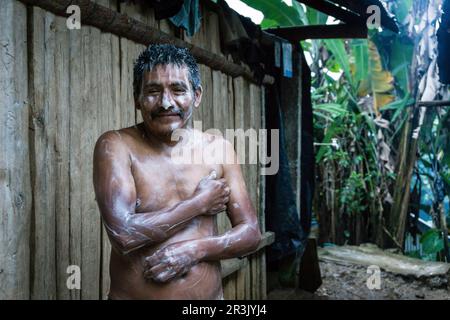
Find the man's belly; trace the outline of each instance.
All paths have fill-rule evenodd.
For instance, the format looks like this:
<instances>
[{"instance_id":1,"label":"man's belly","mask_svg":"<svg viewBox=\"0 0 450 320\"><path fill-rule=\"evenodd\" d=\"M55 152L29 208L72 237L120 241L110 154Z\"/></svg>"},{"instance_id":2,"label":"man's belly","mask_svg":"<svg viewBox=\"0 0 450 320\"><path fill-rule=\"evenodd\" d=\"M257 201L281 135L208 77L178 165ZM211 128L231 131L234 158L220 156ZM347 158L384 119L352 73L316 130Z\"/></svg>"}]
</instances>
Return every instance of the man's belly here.
<instances>
[{"instance_id":1,"label":"man's belly","mask_svg":"<svg viewBox=\"0 0 450 320\"><path fill-rule=\"evenodd\" d=\"M222 292L220 266L219 262L202 262L192 267L188 273L181 277L176 278L165 283L159 283L152 280L146 280L143 275L145 258L151 255L159 249L176 242L202 238L216 234L213 217L201 217L192 221L192 223L172 237L160 244L150 247L145 247L125 256L121 256L113 250L111 254L110 270L111 280L110 299L221 299Z\"/></svg>"}]
</instances>

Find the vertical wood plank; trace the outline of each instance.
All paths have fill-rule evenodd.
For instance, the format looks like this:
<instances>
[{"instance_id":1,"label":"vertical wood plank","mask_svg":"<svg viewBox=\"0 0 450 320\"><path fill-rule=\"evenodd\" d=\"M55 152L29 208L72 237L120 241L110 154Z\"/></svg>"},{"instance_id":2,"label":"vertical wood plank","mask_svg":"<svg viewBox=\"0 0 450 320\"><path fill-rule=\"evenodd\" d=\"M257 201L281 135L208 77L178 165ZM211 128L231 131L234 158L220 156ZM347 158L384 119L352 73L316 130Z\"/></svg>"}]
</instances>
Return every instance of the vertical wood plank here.
<instances>
[{"instance_id":1,"label":"vertical wood plank","mask_svg":"<svg viewBox=\"0 0 450 320\"><path fill-rule=\"evenodd\" d=\"M119 90L114 90L120 86L120 81L119 38L116 36L106 33L101 33L100 38L100 59L103 63L99 64L98 81L100 86L99 95L99 105L97 109L99 128L98 134L114 129L118 128L120 119ZM101 226L101 266L100 287L100 299L107 299L110 287L109 264L110 260L111 246L103 224ZM116 5L108 0L99 0L97 2L112 9L116 9ZM100 211L96 212L100 217Z\"/></svg>"},{"instance_id":2,"label":"vertical wood plank","mask_svg":"<svg viewBox=\"0 0 450 320\"><path fill-rule=\"evenodd\" d=\"M0 196L0 261L3 272L0 273L0 299L27 299L31 296L29 290L30 284L30 245L29 247L31 210L32 203L29 158L28 120L29 116L28 105L28 96L27 45L26 8L23 4L16 1L0 0L0 55L2 59L0 66L0 141Z\"/></svg>"},{"instance_id":3,"label":"vertical wood plank","mask_svg":"<svg viewBox=\"0 0 450 320\"><path fill-rule=\"evenodd\" d=\"M234 129L234 101L233 82L233 78L229 76L224 75L223 83L226 83L226 88L225 92L226 96L223 101L227 100L227 108L224 108L225 113L224 118L227 117L227 126L226 128L230 129ZM228 300L236 300L236 289L237 275L236 273L227 277L224 282L224 298ZM228 226L231 227L231 224L228 220ZM223 133L226 135L226 132Z\"/></svg>"},{"instance_id":4,"label":"vertical wood plank","mask_svg":"<svg viewBox=\"0 0 450 320\"><path fill-rule=\"evenodd\" d=\"M259 107L260 109L259 100L258 87L250 82L249 87L249 101L245 116L246 126L251 129L255 130L258 134L259 126ZM258 164L249 164L248 168L249 174L249 191L253 206L255 207L256 212L259 222L258 194ZM258 262L259 264L258 254L254 254L250 257L251 283L251 299L258 299L260 290L259 267Z\"/></svg>"},{"instance_id":5,"label":"vertical wood plank","mask_svg":"<svg viewBox=\"0 0 450 320\"><path fill-rule=\"evenodd\" d=\"M84 160L79 151L82 147L82 141L81 134L84 122L81 106L84 102L83 96L84 68L84 64L85 56L83 52L82 38L88 36L85 26L76 32L69 32L70 52L69 50L70 86L70 98L69 102L70 122L69 132L70 148L70 157L69 161L70 175L70 240L69 244L70 254L70 264L79 266L83 273L81 257L82 253L81 248L81 241L82 237L81 228L82 210L81 201L82 187L81 183L82 163ZM70 296L72 300L78 300L81 296L81 290L74 289L70 291ZM82 281L81 286L85 285Z\"/></svg>"},{"instance_id":6,"label":"vertical wood plank","mask_svg":"<svg viewBox=\"0 0 450 320\"><path fill-rule=\"evenodd\" d=\"M249 81L244 80L242 84L242 92L244 100L243 109L241 116L243 119L244 127L243 125L244 131L251 128L251 115L252 109L250 93L251 94ZM243 169L245 172L244 176L246 180L246 187L249 193L252 203L254 203L253 181L252 167L253 169L254 165L250 164L250 158L249 156L250 144L248 140L244 143L248 146L245 157L246 163L243 167ZM249 263L245 267L243 271L245 274L245 294L244 299L251 299L252 292L251 283L251 278L252 274L251 269L252 265L251 261L251 257L249 257Z\"/></svg>"},{"instance_id":7,"label":"vertical wood plank","mask_svg":"<svg viewBox=\"0 0 450 320\"><path fill-rule=\"evenodd\" d=\"M120 55L122 59L121 64L121 87L120 94L122 101L122 108L126 108L123 111L122 127L127 127L143 121L140 110L135 109L133 91L133 71L134 63L140 54L145 48L145 46L140 44L135 43L127 39L120 38ZM142 4L125 2L126 3L120 3L120 11L152 27L159 27L159 23L154 19L154 10Z\"/></svg>"},{"instance_id":8,"label":"vertical wood plank","mask_svg":"<svg viewBox=\"0 0 450 320\"><path fill-rule=\"evenodd\" d=\"M83 160L81 164L81 231L82 235L81 240L82 281L81 294L81 299L99 299L100 293L100 282L101 228L99 215L92 183L92 175L93 165L91 160L96 140L99 135L99 121L98 117L100 90L100 82L104 81L103 75L99 74L99 64L97 59L100 57L100 30L89 27L82 29L83 33L82 42L83 47L82 54L85 55L84 66L84 72L83 101L80 110L83 121L81 129L81 143L79 152Z\"/></svg>"},{"instance_id":9,"label":"vertical wood plank","mask_svg":"<svg viewBox=\"0 0 450 320\"><path fill-rule=\"evenodd\" d=\"M206 36L204 37L205 41L205 48L210 51L217 54L221 55L220 44L220 40L219 21L217 13L208 10L204 12L204 15L202 23L205 26L204 31Z\"/></svg>"},{"instance_id":10,"label":"vertical wood plank","mask_svg":"<svg viewBox=\"0 0 450 320\"><path fill-rule=\"evenodd\" d=\"M202 112L202 128L204 132L206 130L213 127L213 96L212 77L211 70L208 66L200 65L200 70L201 76L203 80L203 95L202 102L200 107Z\"/></svg>"},{"instance_id":11,"label":"vertical wood plank","mask_svg":"<svg viewBox=\"0 0 450 320\"><path fill-rule=\"evenodd\" d=\"M56 17L55 24L55 83L57 84L55 93L56 101L56 113L57 117L55 133L55 150L56 162L55 166L56 180L55 204L56 226L56 269L57 299L70 299L70 291L67 287L67 268L70 264L70 190L69 161L70 157L69 134L70 116L69 101L70 87L67 85L70 83L69 70L69 52L70 48L69 37L69 33L66 26L66 19L60 17Z\"/></svg>"},{"instance_id":12,"label":"vertical wood plank","mask_svg":"<svg viewBox=\"0 0 450 320\"><path fill-rule=\"evenodd\" d=\"M244 116L245 97L244 84L245 80L241 77L238 77L233 80L234 100L234 119L235 129L245 129ZM237 271L236 290L236 299L242 300L248 297L247 292L247 272L248 266ZM245 165L241 163L241 167L246 184L247 184L247 172L245 169ZM235 143L235 150L239 153L238 147Z\"/></svg>"},{"instance_id":13,"label":"vertical wood plank","mask_svg":"<svg viewBox=\"0 0 450 320\"><path fill-rule=\"evenodd\" d=\"M265 221L265 210L266 192L266 181L265 176L260 175L262 166L260 163L258 172L259 178L260 195L259 198L259 213L261 232L266 232ZM260 299L267 299L267 282L266 261L265 248L259 253L260 259L260 269L261 293ZM266 118L265 95L265 88L261 86L260 91L260 107L261 105L260 120L261 128L267 129Z\"/></svg>"},{"instance_id":14,"label":"vertical wood plank","mask_svg":"<svg viewBox=\"0 0 450 320\"><path fill-rule=\"evenodd\" d=\"M34 204L33 225L34 235L31 240L33 249L32 256L32 270L31 299L56 299L56 293L56 252L55 241L56 237L55 196L55 182L56 178L55 167L56 158L54 153L55 145L56 108L55 93L57 85L55 81L55 16L38 8L32 8L31 25L33 30L31 43L32 47L30 78L31 126L31 143L32 186L34 198Z\"/></svg>"}]
</instances>

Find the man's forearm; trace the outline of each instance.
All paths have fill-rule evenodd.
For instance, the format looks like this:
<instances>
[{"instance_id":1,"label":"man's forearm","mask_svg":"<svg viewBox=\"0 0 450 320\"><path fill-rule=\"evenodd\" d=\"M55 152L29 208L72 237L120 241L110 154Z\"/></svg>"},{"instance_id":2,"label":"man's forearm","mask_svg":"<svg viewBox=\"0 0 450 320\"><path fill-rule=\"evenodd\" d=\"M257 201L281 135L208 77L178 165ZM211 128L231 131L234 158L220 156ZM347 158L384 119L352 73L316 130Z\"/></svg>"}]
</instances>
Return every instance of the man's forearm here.
<instances>
[{"instance_id":1,"label":"man's forearm","mask_svg":"<svg viewBox=\"0 0 450 320\"><path fill-rule=\"evenodd\" d=\"M202 239L197 240L196 239L199 257L199 261L211 261L239 257L253 252L259 245L261 238L261 234L257 223L243 223L236 226L222 235L218 236L207 237Z\"/></svg>"},{"instance_id":2,"label":"man's forearm","mask_svg":"<svg viewBox=\"0 0 450 320\"><path fill-rule=\"evenodd\" d=\"M113 228L121 230L115 234L118 241L120 251L125 254L147 245L163 242L184 227L190 221L199 215L204 213L201 200L197 197L194 197L181 201L172 207L153 212L133 213L126 216L124 224L118 228Z\"/></svg>"}]
</instances>

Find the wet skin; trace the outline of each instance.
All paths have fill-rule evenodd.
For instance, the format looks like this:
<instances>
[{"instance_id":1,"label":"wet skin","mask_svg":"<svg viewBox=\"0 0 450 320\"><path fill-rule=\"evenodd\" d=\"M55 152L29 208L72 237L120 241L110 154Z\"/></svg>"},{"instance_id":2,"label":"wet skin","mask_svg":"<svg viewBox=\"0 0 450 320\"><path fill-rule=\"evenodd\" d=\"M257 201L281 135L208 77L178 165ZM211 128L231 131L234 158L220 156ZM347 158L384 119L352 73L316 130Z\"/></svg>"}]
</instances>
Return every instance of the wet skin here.
<instances>
[{"instance_id":1,"label":"wet skin","mask_svg":"<svg viewBox=\"0 0 450 320\"><path fill-rule=\"evenodd\" d=\"M194 109L199 106L202 94L201 89L194 91L189 80L187 68L169 65L157 67L144 75L142 92L136 102L136 107L141 110L144 122L135 126L105 133L98 139L94 153L94 187L98 204L112 247L110 266L111 286L109 295L111 299L221 299L222 291L219 260L241 256L256 249L261 237L255 211L248 195L239 164L218 163L180 164L174 162L170 155L180 142L172 141L171 134L176 128L184 128L186 133L193 132L187 125ZM196 138L184 133L182 137L191 150L203 149L212 143L223 145L232 157L236 157L232 145L222 138L199 132ZM222 235L217 234L214 217L225 210L232 224L232 229Z\"/></svg>"}]
</instances>

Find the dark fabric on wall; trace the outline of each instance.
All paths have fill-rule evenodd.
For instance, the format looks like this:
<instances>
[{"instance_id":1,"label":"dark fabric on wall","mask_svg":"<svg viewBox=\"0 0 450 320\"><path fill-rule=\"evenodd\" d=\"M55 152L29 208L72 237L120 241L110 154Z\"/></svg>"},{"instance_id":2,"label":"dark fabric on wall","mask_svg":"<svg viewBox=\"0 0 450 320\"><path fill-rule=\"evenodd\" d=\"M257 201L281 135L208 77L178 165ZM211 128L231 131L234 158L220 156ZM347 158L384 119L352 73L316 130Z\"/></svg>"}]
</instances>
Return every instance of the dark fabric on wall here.
<instances>
[{"instance_id":1,"label":"dark fabric on wall","mask_svg":"<svg viewBox=\"0 0 450 320\"><path fill-rule=\"evenodd\" d=\"M301 167L301 222L304 233L309 234L310 230L313 206L313 199L315 184L315 158L313 142L313 115L311 97L311 72L304 56L303 52L301 52L302 74L301 73L302 89L302 136Z\"/></svg>"},{"instance_id":2,"label":"dark fabric on wall","mask_svg":"<svg viewBox=\"0 0 450 320\"><path fill-rule=\"evenodd\" d=\"M184 28L188 36L191 37L198 31L201 26L201 15L200 11L199 0L185 0L184 3L178 13L169 19L175 26Z\"/></svg>"},{"instance_id":3,"label":"dark fabric on wall","mask_svg":"<svg viewBox=\"0 0 450 320\"><path fill-rule=\"evenodd\" d=\"M219 19L221 35L221 48L225 54L231 54L233 61L238 64L242 62L248 65L253 72L260 85L264 75L270 73L264 68L271 64L266 55L266 48L261 47L259 40L262 32L260 26L256 25L248 18L242 16L228 6L225 0L218 0L217 4L220 6Z\"/></svg>"},{"instance_id":4,"label":"dark fabric on wall","mask_svg":"<svg viewBox=\"0 0 450 320\"><path fill-rule=\"evenodd\" d=\"M267 126L271 129L279 129L279 170L277 174L266 176L266 190L267 194L266 199L266 228L271 231L275 232L275 241L267 250L267 258L269 264L280 260L288 256L295 255L302 255L305 249L307 234L304 232L300 222L295 200L295 196L292 185L289 167L289 162L285 146L285 135L280 106L279 91L277 87L278 81L276 84L269 87L267 98ZM270 143L270 138L269 143L268 150L271 150Z\"/></svg>"},{"instance_id":5,"label":"dark fabric on wall","mask_svg":"<svg viewBox=\"0 0 450 320\"><path fill-rule=\"evenodd\" d=\"M300 47L297 47L300 53L301 73L301 86L302 90L301 97L302 118L301 169L301 193L300 216L297 210L295 194L293 189L289 167L289 161L286 149L286 142L285 131L280 103L280 95L283 89L279 87L281 81L276 81L274 85L267 87L266 96L266 109L267 129L280 129L279 172L272 176L266 176L266 225L268 230L275 232L276 240L267 250L267 259L270 267L276 267L276 262L290 256L302 257L306 246L311 227L312 212L315 183L315 158L313 144L313 116L310 90L311 86L311 78L310 71ZM271 150L269 138L268 150Z\"/></svg>"},{"instance_id":6,"label":"dark fabric on wall","mask_svg":"<svg viewBox=\"0 0 450 320\"><path fill-rule=\"evenodd\" d=\"M183 5L184 0L163 0L165 1L157 0L148 0L147 3L148 4L155 9L155 19L158 20L165 19L173 16L178 13Z\"/></svg>"}]
</instances>

